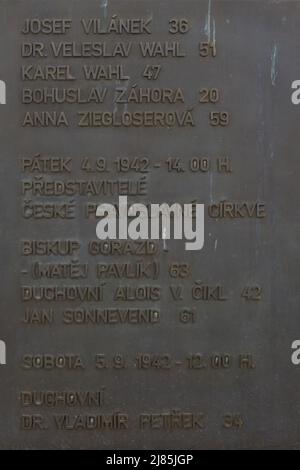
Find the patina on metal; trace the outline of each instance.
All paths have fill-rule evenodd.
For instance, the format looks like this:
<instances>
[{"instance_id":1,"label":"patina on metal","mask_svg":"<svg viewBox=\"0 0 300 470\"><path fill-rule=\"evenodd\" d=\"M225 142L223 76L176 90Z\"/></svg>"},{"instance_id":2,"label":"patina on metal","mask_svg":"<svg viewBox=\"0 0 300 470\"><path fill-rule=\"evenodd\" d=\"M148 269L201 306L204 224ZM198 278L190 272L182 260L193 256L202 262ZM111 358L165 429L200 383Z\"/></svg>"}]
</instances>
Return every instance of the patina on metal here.
<instances>
[{"instance_id":1,"label":"patina on metal","mask_svg":"<svg viewBox=\"0 0 300 470\"><path fill-rule=\"evenodd\" d=\"M0 1L0 94L1 154L0 193L1 220L0 373L0 447L6 449L212 449L299 448L299 442L299 259L299 91L300 69L299 52L300 6L299 1L137 0L36 1ZM101 240L96 236L97 206L103 203L117 204L119 196L127 196L130 204L192 203L205 205L205 240L203 250L186 251L184 240Z\"/></svg>"}]
</instances>

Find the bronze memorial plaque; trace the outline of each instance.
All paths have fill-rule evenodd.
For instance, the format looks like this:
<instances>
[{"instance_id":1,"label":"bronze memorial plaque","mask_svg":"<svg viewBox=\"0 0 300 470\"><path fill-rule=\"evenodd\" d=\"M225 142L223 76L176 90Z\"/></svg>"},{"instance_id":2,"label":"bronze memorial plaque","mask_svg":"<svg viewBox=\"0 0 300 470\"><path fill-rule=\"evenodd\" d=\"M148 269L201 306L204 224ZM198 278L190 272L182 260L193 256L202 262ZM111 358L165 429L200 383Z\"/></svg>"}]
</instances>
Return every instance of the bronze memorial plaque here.
<instances>
[{"instance_id":1,"label":"bronze memorial plaque","mask_svg":"<svg viewBox=\"0 0 300 470\"><path fill-rule=\"evenodd\" d=\"M300 1L241 0L0 0L0 123L1 127L0 244L1 263L0 330L0 449L91 449L118 450L285 449L300 449L300 224L299 220L300 65Z\"/></svg>"}]
</instances>

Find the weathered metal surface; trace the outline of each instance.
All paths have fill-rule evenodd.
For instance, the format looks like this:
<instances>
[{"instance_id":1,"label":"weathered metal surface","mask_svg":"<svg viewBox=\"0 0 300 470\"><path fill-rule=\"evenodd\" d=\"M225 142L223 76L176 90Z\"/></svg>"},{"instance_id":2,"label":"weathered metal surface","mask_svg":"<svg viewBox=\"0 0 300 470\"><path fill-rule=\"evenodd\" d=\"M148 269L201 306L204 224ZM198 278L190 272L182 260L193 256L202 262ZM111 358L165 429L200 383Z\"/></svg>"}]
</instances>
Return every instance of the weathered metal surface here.
<instances>
[{"instance_id":1,"label":"weathered metal surface","mask_svg":"<svg viewBox=\"0 0 300 470\"><path fill-rule=\"evenodd\" d=\"M300 79L299 44L300 2L166 0L0 1L0 78L2 85L0 156L1 260L0 339L6 344L6 364L0 366L0 448L55 448L118 449L299 448L299 367L292 362L292 343L299 338L299 108L291 101L293 81ZM96 237L95 206L103 202L117 202L119 194L129 194L130 203L197 202L205 204L205 245L201 251L185 251L183 241L162 240L153 245L124 244L111 255ZM98 75L96 80L87 80L90 65ZM153 45L153 57L147 57L147 42ZM69 205L54 209L40 204Z\"/></svg>"}]
</instances>

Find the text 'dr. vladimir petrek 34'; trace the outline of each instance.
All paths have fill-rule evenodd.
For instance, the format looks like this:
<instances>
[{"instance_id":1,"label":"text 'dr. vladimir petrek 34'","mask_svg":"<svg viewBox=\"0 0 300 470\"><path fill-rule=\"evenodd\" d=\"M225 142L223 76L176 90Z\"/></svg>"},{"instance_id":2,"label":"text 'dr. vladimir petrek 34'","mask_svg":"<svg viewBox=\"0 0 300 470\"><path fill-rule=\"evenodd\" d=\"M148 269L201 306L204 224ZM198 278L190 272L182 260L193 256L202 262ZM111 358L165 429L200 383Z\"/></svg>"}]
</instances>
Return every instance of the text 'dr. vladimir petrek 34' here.
<instances>
[{"instance_id":1,"label":"text 'dr. vladimir petrek 34'","mask_svg":"<svg viewBox=\"0 0 300 470\"><path fill-rule=\"evenodd\" d=\"M32 449L105 450L110 456L107 464L143 465L133 457L136 450L154 451L153 460L142 460L155 466L193 464L197 449L300 449L300 252L299 171L300 125L300 1L243 0L0 0L0 214L1 289L0 294L0 449ZM122 460L122 451L132 451L132 460ZM168 448L169 455L154 454Z\"/></svg>"}]
</instances>

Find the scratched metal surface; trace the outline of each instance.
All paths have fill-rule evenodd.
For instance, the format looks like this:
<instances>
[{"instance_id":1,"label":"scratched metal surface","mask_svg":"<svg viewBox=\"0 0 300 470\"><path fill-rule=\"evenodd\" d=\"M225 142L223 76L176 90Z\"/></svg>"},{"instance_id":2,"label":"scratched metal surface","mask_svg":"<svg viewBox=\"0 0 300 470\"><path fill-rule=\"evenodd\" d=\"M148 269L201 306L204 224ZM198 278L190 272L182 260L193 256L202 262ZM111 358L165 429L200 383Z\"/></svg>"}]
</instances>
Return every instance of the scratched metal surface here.
<instances>
[{"instance_id":1,"label":"scratched metal surface","mask_svg":"<svg viewBox=\"0 0 300 470\"><path fill-rule=\"evenodd\" d=\"M299 337L299 177L299 109L290 103L291 81L300 78L299 42L300 1L250 1L136 0L36 1L0 0L0 78L7 82L7 105L0 105L1 140L0 144L1 166L0 204L1 218L0 255L1 259L0 336L7 344L7 364L0 367L0 448L162 449L257 448L299 448L299 368L291 364L291 343ZM63 326L59 320L49 326L22 325L25 307L20 295L20 285L35 283L20 272L29 265L20 252L20 239L78 239L85 245L95 237L95 221L86 219L82 215L71 221L27 221L21 215L22 199L20 193L20 158L37 154L71 156L75 162L84 155L114 157L121 152L125 155L150 154L152 159L163 163L169 154L187 158L201 154L231 156L234 170L232 175L207 174L197 177L192 174L168 174L156 170L147 175L149 195L138 200L148 202L197 200L207 204L221 200L246 201L258 200L266 203L267 217L263 220L221 220L207 219L205 248L201 252L185 253L182 242L168 242L168 252L160 242L159 261L162 267L160 279L152 284L159 284L165 288L160 301L152 305L161 310L160 325L79 326ZM185 90L186 106L196 107L197 127L190 129L50 129L23 128L21 122L26 107L21 104L20 54L21 30L25 18L70 18L78 22L81 17L107 18L114 14L123 17L153 17L153 39L166 41L169 17L184 17L192 22L191 32L179 38L189 52L200 41L217 40L218 56L214 61L202 64L191 53L184 61L163 59L166 72L157 81L160 87L181 87ZM188 370L179 366L168 370L94 370L93 358L96 353L123 354L131 360L139 352L169 354L178 361L192 353L233 355L235 365L228 370ZM19 395L22 390L96 390L106 387L105 404L101 409L25 408L20 406ZM223 285L229 298L226 302L194 302L190 298L178 303L172 300L167 288L171 283L166 267L173 261L185 261L191 263L193 275L180 283L188 293L196 280ZM66 413L110 413L118 411L129 415L129 430L81 431L56 430L52 415ZM205 429L170 431L138 428L138 414L143 413L162 413L174 410L205 414ZM21 366L23 355L71 353L80 355L88 366L82 371L24 371ZM204 119L208 110L195 105L195 92L201 85L219 87L222 91L222 105L232 116L230 126L222 131L211 128ZM42 414L47 419L47 430L21 430L20 419L21 414ZM262 301L246 303L239 295L243 286L262 285ZM178 322L178 311L189 306L195 308L197 321L193 324L183 325ZM134 56L128 59L131 85L140 81L140 57ZM253 354L256 366L253 370L238 369L236 362L240 353ZM229 413L243 416L243 426L227 429L222 418ZM70 34L73 40L82 40L82 34L75 28ZM108 297L120 280L116 280L107 287ZM84 248L80 257L93 263ZM60 313L64 306L59 303L53 307ZM115 87L113 80L106 87Z\"/></svg>"}]
</instances>

